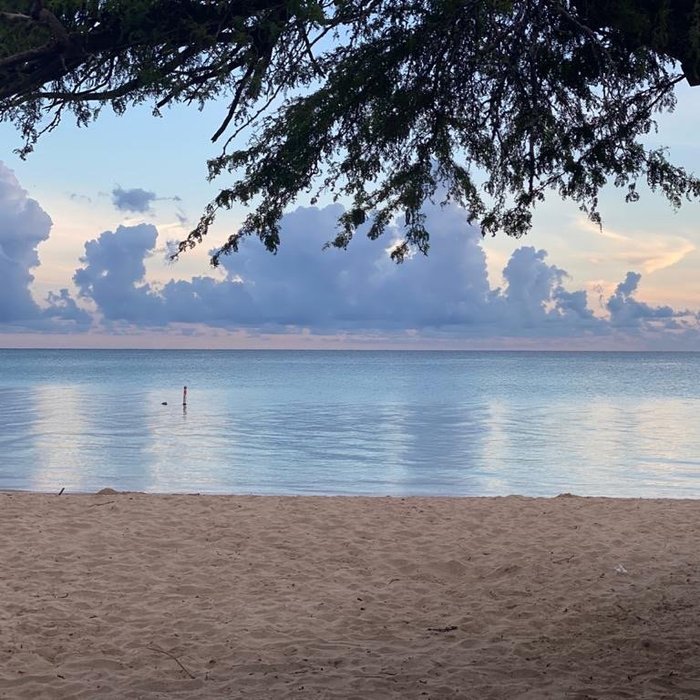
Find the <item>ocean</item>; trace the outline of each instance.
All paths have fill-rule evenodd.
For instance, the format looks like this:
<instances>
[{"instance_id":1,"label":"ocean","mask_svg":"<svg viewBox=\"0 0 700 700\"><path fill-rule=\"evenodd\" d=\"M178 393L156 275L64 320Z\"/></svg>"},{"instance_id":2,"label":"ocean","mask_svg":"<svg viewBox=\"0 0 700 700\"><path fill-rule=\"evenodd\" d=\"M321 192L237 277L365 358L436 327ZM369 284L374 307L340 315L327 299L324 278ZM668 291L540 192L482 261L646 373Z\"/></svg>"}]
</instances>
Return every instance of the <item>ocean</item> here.
<instances>
[{"instance_id":1,"label":"ocean","mask_svg":"<svg viewBox=\"0 0 700 700\"><path fill-rule=\"evenodd\" d=\"M550 496L562 493L624 497L700 497L700 353L250 351L0 350L0 490L91 492L104 488L164 493L185 493L493 496L512 494ZM184 385L188 387L187 407L181 405Z\"/></svg>"}]
</instances>

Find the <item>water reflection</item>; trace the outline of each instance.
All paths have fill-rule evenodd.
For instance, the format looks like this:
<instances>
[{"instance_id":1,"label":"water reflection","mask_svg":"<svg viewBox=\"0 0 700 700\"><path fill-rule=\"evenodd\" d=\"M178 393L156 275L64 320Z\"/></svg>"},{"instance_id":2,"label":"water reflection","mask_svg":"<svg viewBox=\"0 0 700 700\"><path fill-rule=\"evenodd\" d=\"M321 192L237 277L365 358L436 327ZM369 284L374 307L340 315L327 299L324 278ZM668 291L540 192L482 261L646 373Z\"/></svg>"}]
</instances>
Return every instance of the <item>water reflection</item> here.
<instances>
[{"instance_id":1,"label":"water reflection","mask_svg":"<svg viewBox=\"0 0 700 700\"><path fill-rule=\"evenodd\" d=\"M44 381L50 370L42 366L42 381L34 383L0 377L0 488L89 491L105 487L163 492L188 492L485 495L506 494L552 495L568 491L584 495L637 496L700 496L700 433L695 420L700 404L692 372L697 360L664 362L664 372L673 372L673 383L660 371L648 372L654 384L645 392L638 366L626 360L583 358L577 368L545 358L541 367L523 366L519 358L450 357L444 360L411 356L401 364L386 358L249 357L245 362L217 356L194 377L188 376L189 406L181 406L182 382L160 368L150 355L137 354L123 376L101 358L104 375L115 380L53 383Z\"/></svg>"},{"instance_id":2,"label":"water reflection","mask_svg":"<svg viewBox=\"0 0 700 700\"><path fill-rule=\"evenodd\" d=\"M64 488L73 491L85 490L85 481L90 482L89 465L83 464L83 453L86 447L90 432L87 419L89 413L76 387L36 387L30 396L35 410L35 421L31 431L35 453L34 469L30 477L30 489L40 491L52 491Z\"/></svg>"},{"instance_id":3,"label":"water reflection","mask_svg":"<svg viewBox=\"0 0 700 700\"><path fill-rule=\"evenodd\" d=\"M491 465L492 479L482 481L483 493L529 493L535 495L553 495L567 491L589 495L630 496L695 496L700 493L700 462L694 456L700 454L700 439L696 430L687 430L693 419L694 405L686 401L635 402L622 400L608 401L598 399L589 405L561 402L544 408L512 402L492 401L490 419L484 426L488 433L482 458Z\"/></svg>"}]
</instances>

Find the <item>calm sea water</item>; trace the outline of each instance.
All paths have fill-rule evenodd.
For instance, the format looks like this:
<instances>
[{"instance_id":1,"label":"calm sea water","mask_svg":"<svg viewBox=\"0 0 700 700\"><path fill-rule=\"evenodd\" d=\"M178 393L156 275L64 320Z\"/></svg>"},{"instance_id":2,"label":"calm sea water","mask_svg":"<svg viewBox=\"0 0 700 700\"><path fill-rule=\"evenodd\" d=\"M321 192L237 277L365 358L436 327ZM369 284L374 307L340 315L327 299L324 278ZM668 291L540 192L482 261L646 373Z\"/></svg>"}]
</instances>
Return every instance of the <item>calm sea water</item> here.
<instances>
[{"instance_id":1,"label":"calm sea water","mask_svg":"<svg viewBox=\"0 0 700 700\"><path fill-rule=\"evenodd\" d=\"M700 497L700 353L279 352L237 351L84 351L1 350L0 355L0 489L92 491L105 487L156 492L316 494L549 495L567 492L585 495ZM181 405L183 384L190 390L186 412Z\"/></svg>"}]
</instances>

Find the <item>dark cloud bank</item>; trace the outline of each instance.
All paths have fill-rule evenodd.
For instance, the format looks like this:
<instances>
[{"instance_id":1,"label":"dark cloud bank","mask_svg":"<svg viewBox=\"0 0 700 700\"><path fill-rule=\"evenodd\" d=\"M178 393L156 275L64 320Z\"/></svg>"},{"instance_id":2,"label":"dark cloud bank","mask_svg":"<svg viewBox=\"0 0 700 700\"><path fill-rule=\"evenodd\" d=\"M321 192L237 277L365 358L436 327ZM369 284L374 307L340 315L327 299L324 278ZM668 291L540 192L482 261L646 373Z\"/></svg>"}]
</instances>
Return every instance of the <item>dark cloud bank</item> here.
<instances>
[{"instance_id":1,"label":"dark cloud bank","mask_svg":"<svg viewBox=\"0 0 700 700\"><path fill-rule=\"evenodd\" d=\"M284 218L282 249L273 257L254 240L245 241L239 254L223 258L224 279L202 276L186 281L171 281L158 290L144 280L144 259L156 249L157 229L149 224L119 228L87 243L82 266L73 277L81 295L94 301L107 321L162 327L172 323L200 323L223 328L276 332L303 329L322 334L345 332L401 333L411 331L430 336L441 335L472 338L525 337L542 338L608 335L617 329L632 333L669 330L678 331L687 312L675 312L667 307L651 307L633 298L641 275L630 272L606 303L610 319L594 317L585 292L565 290L566 271L548 263L546 251L526 246L515 251L504 270L505 289L490 288L480 232L468 225L462 211L455 207L433 207L428 213L433 234L430 256L412 258L399 267L390 261L386 248L392 236L373 242L359 235L346 251L322 250L342 209L336 205L322 209L301 207Z\"/></svg>"},{"instance_id":2,"label":"dark cloud bank","mask_svg":"<svg viewBox=\"0 0 700 700\"><path fill-rule=\"evenodd\" d=\"M323 208L300 208L284 217L281 252L271 257L256 240L246 241L238 254L222 259L223 277L201 276L156 287L145 280L145 261L156 249L157 229L151 225L121 226L88 242L73 279L81 297L95 306L105 327L163 328L171 324L199 324L228 329L246 329L252 332L292 332L304 329L320 334L355 332L403 337L407 334L470 339L527 338L593 339L614 334L636 338L697 339L697 316L665 307L653 307L634 299L641 275L630 271L605 304L610 318L594 317L585 291L569 291L563 286L568 273L547 261L547 252L525 245L514 252L504 270L505 288L490 287L481 237L457 207L432 207L427 211L432 235L430 256L417 256L398 266L390 261L386 248L392 243L391 233L374 243L359 234L346 251L322 250L323 245L332 235L341 205ZM88 326L89 318L65 289L50 295L41 309L30 297L31 269L38 265L36 246L48 237L51 221L35 201L28 199L8 170L0 169L0 270L10 291L0 301L0 323L37 327L44 323L71 323L77 328Z\"/></svg>"}]
</instances>

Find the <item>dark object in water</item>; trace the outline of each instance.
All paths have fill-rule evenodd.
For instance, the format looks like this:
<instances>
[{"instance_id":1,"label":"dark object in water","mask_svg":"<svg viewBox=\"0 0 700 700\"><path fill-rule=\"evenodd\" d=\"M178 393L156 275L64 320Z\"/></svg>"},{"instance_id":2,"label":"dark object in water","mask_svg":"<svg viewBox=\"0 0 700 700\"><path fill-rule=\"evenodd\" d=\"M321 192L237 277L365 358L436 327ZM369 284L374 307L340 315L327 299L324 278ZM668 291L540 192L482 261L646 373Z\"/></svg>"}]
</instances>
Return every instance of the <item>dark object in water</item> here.
<instances>
[{"instance_id":1,"label":"dark object in water","mask_svg":"<svg viewBox=\"0 0 700 700\"><path fill-rule=\"evenodd\" d=\"M167 405L169 404L165 401L160 404L166 406Z\"/></svg>"}]
</instances>

